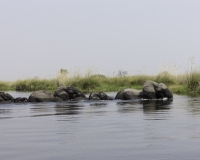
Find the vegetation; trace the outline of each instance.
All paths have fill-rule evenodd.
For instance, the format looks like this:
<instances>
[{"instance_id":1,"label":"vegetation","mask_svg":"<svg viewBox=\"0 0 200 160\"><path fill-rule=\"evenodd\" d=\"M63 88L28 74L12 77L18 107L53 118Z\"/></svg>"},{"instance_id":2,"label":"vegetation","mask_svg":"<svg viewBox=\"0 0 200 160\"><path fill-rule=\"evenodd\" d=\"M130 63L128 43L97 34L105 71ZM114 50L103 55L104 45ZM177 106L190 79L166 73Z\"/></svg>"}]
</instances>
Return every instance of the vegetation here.
<instances>
[{"instance_id":1,"label":"vegetation","mask_svg":"<svg viewBox=\"0 0 200 160\"><path fill-rule=\"evenodd\" d=\"M190 68L185 74L181 75L173 75L166 71L154 76L144 75L138 75L128 76L126 71L119 71L117 75L113 77L107 77L103 75L88 73L84 76L79 75L81 74L76 74L70 77L68 75L68 71L61 69L57 77L53 79L32 79L20 80L13 82L8 82L0 81L0 91L11 90L24 91L47 90L53 91L59 86L73 86L77 88L86 93L93 92L101 91L105 92L114 91L118 91L122 89L129 88L142 89L142 86L146 80L152 80L159 83L165 83L172 92L181 94L190 93L200 93L200 71Z\"/></svg>"}]
</instances>

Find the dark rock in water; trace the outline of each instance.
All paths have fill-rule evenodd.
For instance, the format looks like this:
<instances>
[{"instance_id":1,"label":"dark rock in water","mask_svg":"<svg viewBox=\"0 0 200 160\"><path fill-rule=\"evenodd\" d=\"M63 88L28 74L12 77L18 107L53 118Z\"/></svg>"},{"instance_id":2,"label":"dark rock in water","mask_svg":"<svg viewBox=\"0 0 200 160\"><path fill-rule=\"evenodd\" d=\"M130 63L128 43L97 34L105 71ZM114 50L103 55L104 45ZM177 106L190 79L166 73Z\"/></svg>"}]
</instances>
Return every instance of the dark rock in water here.
<instances>
[{"instance_id":1,"label":"dark rock in water","mask_svg":"<svg viewBox=\"0 0 200 160\"><path fill-rule=\"evenodd\" d=\"M103 92L93 92L95 93L91 93L89 96L89 100L113 100L113 99Z\"/></svg>"},{"instance_id":2,"label":"dark rock in water","mask_svg":"<svg viewBox=\"0 0 200 160\"><path fill-rule=\"evenodd\" d=\"M0 102L8 102L6 101L11 102L15 99L10 95L10 94L2 92L0 92Z\"/></svg>"},{"instance_id":3,"label":"dark rock in water","mask_svg":"<svg viewBox=\"0 0 200 160\"><path fill-rule=\"evenodd\" d=\"M51 92L43 90L38 90L40 91L36 91L32 93L29 97L28 101L31 102L56 102L61 101L63 100L57 97L54 97L54 94Z\"/></svg>"}]
</instances>

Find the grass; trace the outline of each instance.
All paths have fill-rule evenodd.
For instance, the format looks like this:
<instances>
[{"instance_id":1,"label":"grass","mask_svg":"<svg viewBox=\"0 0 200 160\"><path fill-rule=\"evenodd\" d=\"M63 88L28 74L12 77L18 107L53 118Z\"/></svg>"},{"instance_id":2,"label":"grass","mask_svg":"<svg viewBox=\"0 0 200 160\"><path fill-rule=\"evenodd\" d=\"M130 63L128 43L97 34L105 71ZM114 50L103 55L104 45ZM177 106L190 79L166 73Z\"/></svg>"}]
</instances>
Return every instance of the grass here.
<instances>
[{"instance_id":1,"label":"grass","mask_svg":"<svg viewBox=\"0 0 200 160\"><path fill-rule=\"evenodd\" d=\"M14 90L21 91L28 91L45 90L55 90L57 88L56 79L48 79L50 80L44 79L28 79L24 80L19 80L15 82L13 82L12 86L14 86L12 87L16 89Z\"/></svg>"},{"instance_id":2,"label":"grass","mask_svg":"<svg viewBox=\"0 0 200 160\"><path fill-rule=\"evenodd\" d=\"M99 74L94 75L91 73L87 73L84 77L79 74L75 74L75 75L68 78L66 72L64 76L59 76L53 79L31 79L19 80L14 82L10 82L0 81L0 90L3 91L9 90L26 91L46 90L53 91L59 86L73 86L79 89L85 93L102 91L105 92L114 91L118 91L122 89L129 88L142 89L143 84L147 80L152 80L159 83L165 83L172 92L181 94L192 93L200 93L200 70L195 70L191 68L191 69L184 74L180 75L174 75L167 72L162 72L157 75L153 76L145 75L121 76L107 77L103 75L97 75Z\"/></svg>"}]
</instances>

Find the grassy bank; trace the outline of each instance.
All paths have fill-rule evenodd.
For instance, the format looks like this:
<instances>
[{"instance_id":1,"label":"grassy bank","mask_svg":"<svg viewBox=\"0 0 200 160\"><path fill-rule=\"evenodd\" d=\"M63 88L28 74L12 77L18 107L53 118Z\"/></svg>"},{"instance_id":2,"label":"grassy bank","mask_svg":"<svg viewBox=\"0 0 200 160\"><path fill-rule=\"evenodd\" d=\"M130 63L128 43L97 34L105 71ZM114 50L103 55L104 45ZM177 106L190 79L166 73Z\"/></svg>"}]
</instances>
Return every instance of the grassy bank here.
<instances>
[{"instance_id":1,"label":"grassy bank","mask_svg":"<svg viewBox=\"0 0 200 160\"><path fill-rule=\"evenodd\" d=\"M53 79L30 79L20 80L13 82L6 82L0 81L0 91L13 90L24 91L47 90L53 91L59 86L73 86L77 88L86 93L98 91L108 92L111 91L118 91L122 89L129 88L142 89L142 86L146 80L152 80L159 83L165 83L168 87L173 93L178 93L182 94L189 93L200 93L200 72L195 70L195 71L186 72L185 74L181 75L173 75L167 72L163 72L157 75L153 76L144 75L124 76L106 77L103 75L96 75L88 74L85 76L76 75L72 77L66 77L68 76L61 77L57 77Z\"/></svg>"}]
</instances>

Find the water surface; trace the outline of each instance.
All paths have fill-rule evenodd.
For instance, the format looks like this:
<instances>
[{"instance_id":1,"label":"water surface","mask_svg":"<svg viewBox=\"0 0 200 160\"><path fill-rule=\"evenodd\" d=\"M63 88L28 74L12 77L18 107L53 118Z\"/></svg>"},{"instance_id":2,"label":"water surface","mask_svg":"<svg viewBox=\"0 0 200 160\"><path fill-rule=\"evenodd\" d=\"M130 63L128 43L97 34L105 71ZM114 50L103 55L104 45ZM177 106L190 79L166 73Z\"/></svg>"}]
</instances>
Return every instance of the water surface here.
<instances>
[{"instance_id":1,"label":"water surface","mask_svg":"<svg viewBox=\"0 0 200 160\"><path fill-rule=\"evenodd\" d=\"M42 160L78 160L76 159L99 160L105 159L112 160L131 159L140 160L144 159L153 160L157 159L161 160L186 159L195 160L199 159L200 153L200 97L195 97L175 95L173 101L162 100L142 101L138 100L130 101L121 101L117 100L111 101L91 101L71 102L49 103L36 103L0 104L0 159L5 160L15 159L16 160L33 160L37 159ZM28 97L31 93L15 92L9 92L15 97L23 96ZM116 93L107 93L111 96L115 96Z\"/></svg>"}]
</instances>

